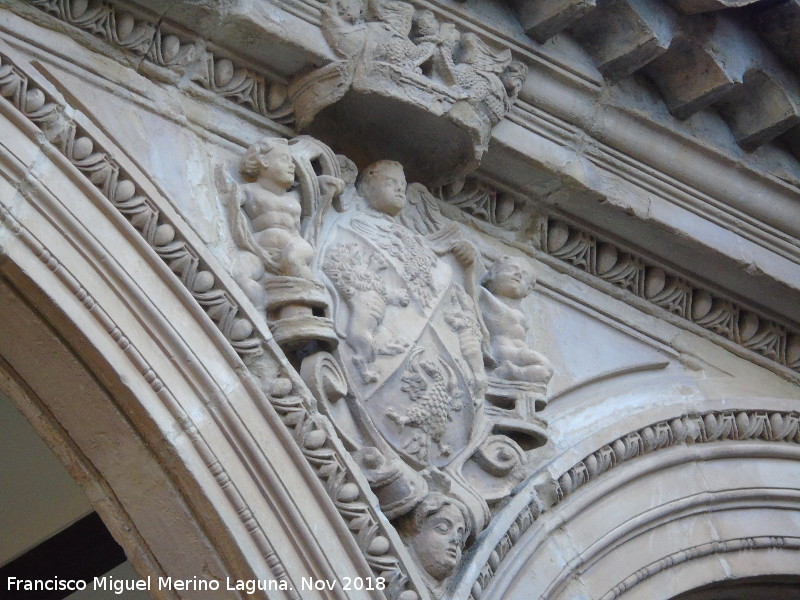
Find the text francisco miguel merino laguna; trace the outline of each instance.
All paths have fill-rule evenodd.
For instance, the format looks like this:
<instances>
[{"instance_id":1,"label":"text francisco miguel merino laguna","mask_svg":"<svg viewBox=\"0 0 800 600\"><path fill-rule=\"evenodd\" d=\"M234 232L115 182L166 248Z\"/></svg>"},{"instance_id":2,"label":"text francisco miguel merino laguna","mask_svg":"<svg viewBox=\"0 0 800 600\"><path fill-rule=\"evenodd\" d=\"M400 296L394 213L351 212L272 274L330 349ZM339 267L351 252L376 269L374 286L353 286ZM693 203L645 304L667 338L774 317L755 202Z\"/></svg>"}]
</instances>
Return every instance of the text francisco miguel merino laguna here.
<instances>
[{"instance_id":1,"label":"text francisco miguel merino laguna","mask_svg":"<svg viewBox=\"0 0 800 600\"><path fill-rule=\"evenodd\" d=\"M171 577L161 577L153 578L149 576L139 579L123 579L107 575L102 577L94 577L90 588L94 590L105 590L120 595L127 591L141 590L146 591L153 589L183 591L216 591L221 589L231 591L242 591L248 594L253 594L257 591L282 590L293 590L293 586L287 580L261 579L236 579L226 578L224 583L218 580L193 577L189 579L178 579ZM386 588L386 580L382 577L344 577L340 580L328 580L303 577L300 582L300 590L332 590L340 587L343 591L354 590L382 590ZM6 586L8 591L81 591L89 588L87 581L80 579L71 579L56 577L48 579L24 579L8 576ZM157 587L150 587L154 581Z\"/></svg>"}]
</instances>

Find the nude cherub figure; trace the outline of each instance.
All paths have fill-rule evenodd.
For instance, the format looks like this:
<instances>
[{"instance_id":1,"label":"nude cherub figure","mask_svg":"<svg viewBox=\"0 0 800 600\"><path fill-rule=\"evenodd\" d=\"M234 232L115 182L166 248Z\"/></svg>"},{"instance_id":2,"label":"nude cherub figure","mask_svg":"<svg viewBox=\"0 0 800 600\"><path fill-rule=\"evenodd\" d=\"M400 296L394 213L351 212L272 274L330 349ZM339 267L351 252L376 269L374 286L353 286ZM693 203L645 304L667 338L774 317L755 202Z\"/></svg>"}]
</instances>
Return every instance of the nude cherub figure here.
<instances>
[{"instance_id":1,"label":"nude cherub figure","mask_svg":"<svg viewBox=\"0 0 800 600\"><path fill-rule=\"evenodd\" d=\"M527 320L520 308L521 301L531 293L536 282L533 270L524 259L507 256L503 256L495 261L484 279L480 299L483 317L490 336L490 352L494 367L490 374L495 378L510 381L534 383L547 383L553 375L553 369L546 357L529 347L526 341L528 329Z\"/></svg>"},{"instance_id":2,"label":"nude cherub figure","mask_svg":"<svg viewBox=\"0 0 800 600\"><path fill-rule=\"evenodd\" d=\"M299 195L290 189L295 182L295 169L290 147L286 139L264 138L251 146L242 158L240 172L253 182L242 185L244 196L243 207L252 224L252 237L269 268L278 274L314 280L309 265L314 255L313 247L300 234L301 205Z\"/></svg>"}]
</instances>

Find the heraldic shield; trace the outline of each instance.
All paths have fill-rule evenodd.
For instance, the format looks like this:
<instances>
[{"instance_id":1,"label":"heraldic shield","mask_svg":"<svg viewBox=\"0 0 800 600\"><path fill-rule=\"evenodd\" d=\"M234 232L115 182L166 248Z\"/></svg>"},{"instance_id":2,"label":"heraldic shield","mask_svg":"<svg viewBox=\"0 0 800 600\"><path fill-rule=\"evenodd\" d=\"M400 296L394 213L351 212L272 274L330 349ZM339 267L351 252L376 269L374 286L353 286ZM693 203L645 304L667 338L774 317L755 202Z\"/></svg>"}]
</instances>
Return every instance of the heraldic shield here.
<instances>
[{"instance_id":1,"label":"heraldic shield","mask_svg":"<svg viewBox=\"0 0 800 600\"><path fill-rule=\"evenodd\" d=\"M341 442L364 475L384 516L394 524L408 551L422 567L423 580L435 598L441 597L462 557L491 520L492 512L531 473L533 451L546 443L545 424L533 414L552 371L545 359L524 345L525 318L515 305L533 287L524 262L507 256L495 259L487 273L480 253L457 223L443 216L441 201L420 183L407 184L401 163L385 160L370 164L358 174L354 164L313 138L301 135L291 140L264 138L246 151L239 168L247 183L238 184L221 169L216 177L228 200L239 251L234 276L257 308L262 309L275 338L314 396L312 409L328 416ZM434 514L455 533L441 536L440 550L418 526Z\"/></svg>"},{"instance_id":2,"label":"heraldic shield","mask_svg":"<svg viewBox=\"0 0 800 600\"><path fill-rule=\"evenodd\" d=\"M344 343L339 347L342 361L371 420L397 453L417 468L446 466L473 441L475 427L482 415L482 398L476 364L481 358L479 317L465 288L466 272L451 253L437 254L429 240L377 211L369 210L342 215L320 248L321 270L332 288L334 323Z\"/></svg>"},{"instance_id":3,"label":"heraldic shield","mask_svg":"<svg viewBox=\"0 0 800 600\"><path fill-rule=\"evenodd\" d=\"M508 433L517 426L503 427L499 417L484 407L490 382L484 367L489 337L480 310L479 271L484 270L476 248L464 238L459 226L442 216L436 199L423 185L406 183L401 164L391 161L377 161L362 171L357 186L352 178L334 209L327 212L313 241L317 252L312 265L315 278L325 286L330 296L330 313L339 343L334 353L348 390L345 398L326 407L342 438L349 443L389 519L404 514L428 493L442 492L459 498L468 508L476 532L490 519L490 505L509 494L527 472L526 449L516 444L521 437ZM534 428L530 423L516 430L529 435Z\"/></svg>"}]
</instances>

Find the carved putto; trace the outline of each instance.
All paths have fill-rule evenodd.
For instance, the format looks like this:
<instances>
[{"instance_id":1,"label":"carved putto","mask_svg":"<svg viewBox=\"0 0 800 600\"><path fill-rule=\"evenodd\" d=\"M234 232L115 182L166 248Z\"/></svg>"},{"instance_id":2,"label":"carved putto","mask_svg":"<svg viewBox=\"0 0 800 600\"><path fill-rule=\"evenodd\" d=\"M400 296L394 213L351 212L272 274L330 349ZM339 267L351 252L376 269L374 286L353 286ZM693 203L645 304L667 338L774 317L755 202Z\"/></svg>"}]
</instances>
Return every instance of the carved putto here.
<instances>
[{"instance_id":1,"label":"carved putto","mask_svg":"<svg viewBox=\"0 0 800 600\"><path fill-rule=\"evenodd\" d=\"M238 185L221 168L217 174L218 185L226 196L234 238L239 248L234 269L234 277L256 307L264 311L278 342L291 349L322 343L331 348L338 342L331 321L325 314L328 309L323 287L309 267L315 254L309 239L314 233L313 223L301 224L301 217L312 213L312 207L322 209L343 191L344 183L339 177L338 164L329 149L310 138L301 136L292 140L276 138L264 138L251 145L242 157L239 170L247 182ZM323 173L319 175L315 173L312 160L322 165Z\"/></svg>"},{"instance_id":2,"label":"carved putto","mask_svg":"<svg viewBox=\"0 0 800 600\"><path fill-rule=\"evenodd\" d=\"M265 138L250 147L242 158L240 170L244 176L256 181L241 186L244 193L243 211L252 223L252 249L256 251L265 268L276 274L314 279L309 266L314 254L313 248L300 234L301 203L296 191L289 191L295 182L295 169L288 141L284 139ZM244 236L250 231L246 224L240 224ZM239 222L245 215L239 214Z\"/></svg>"},{"instance_id":3,"label":"carved putto","mask_svg":"<svg viewBox=\"0 0 800 600\"><path fill-rule=\"evenodd\" d=\"M226 193L238 250L235 278L264 314L275 336L317 399L316 409L329 417L336 432L364 474L385 516L393 521L433 598L445 596L465 552L490 522L494 508L517 488L533 467L531 452L547 441L543 423L534 417L535 405L525 394L541 400L552 370L544 357L526 344L527 322L519 304L531 291L535 278L524 259L499 258L483 280L481 255L459 226L440 213L439 202L422 184L408 183L402 163L380 159L357 172L351 162L312 138L302 136L293 140L263 139L246 151L240 171L249 182L236 183L221 171L219 181ZM374 9L395 27L410 28L408 9L376 3ZM424 16L414 31L432 40L438 30ZM399 42L374 50L389 54L410 48ZM354 10L347 19L359 21L361 13Z\"/></svg>"},{"instance_id":4,"label":"carved putto","mask_svg":"<svg viewBox=\"0 0 800 600\"><path fill-rule=\"evenodd\" d=\"M460 178L476 167L488 144L491 128L503 118L515 101L527 73L527 66L513 59L509 50L492 48L474 33L459 31L453 23L442 22L429 10L417 11L410 3L394 0L329 0L322 8L322 30L336 60L300 77L290 85L289 92L295 108L298 126L322 137L336 139L337 146L350 152L349 139L358 143L351 151L363 154L366 161L384 158L386 140L394 140L393 151L415 178L429 185L440 184ZM427 148L422 139L448 139L449 143ZM419 123L417 144L410 144L414 131L408 131L407 123ZM437 168L433 168L429 161L435 156Z\"/></svg>"},{"instance_id":5,"label":"carved putto","mask_svg":"<svg viewBox=\"0 0 800 600\"><path fill-rule=\"evenodd\" d=\"M489 396L509 399L522 402L538 401L543 404L546 386L553 374L553 369L546 357L530 347L527 341L528 328L527 319L521 309L521 301L532 292L536 281L532 268L522 259L509 256L503 256L495 260L483 281L480 299L481 310L490 336L489 373ZM515 408L523 414L533 414L533 408L522 405Z\"/></svg>"}]
</instances>

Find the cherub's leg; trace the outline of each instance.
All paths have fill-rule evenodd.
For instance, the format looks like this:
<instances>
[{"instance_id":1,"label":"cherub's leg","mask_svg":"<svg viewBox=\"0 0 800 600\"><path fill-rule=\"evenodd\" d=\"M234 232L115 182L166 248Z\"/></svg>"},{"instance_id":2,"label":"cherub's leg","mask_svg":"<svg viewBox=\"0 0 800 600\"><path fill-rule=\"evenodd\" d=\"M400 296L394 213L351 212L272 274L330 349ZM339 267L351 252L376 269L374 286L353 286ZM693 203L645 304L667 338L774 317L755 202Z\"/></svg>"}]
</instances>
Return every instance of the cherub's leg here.
<instances>
[{"instance_id":1,"label":"cherub's leg","mask_svg":"<svg viewBox=\"0 0 800 600\"><path fill-rule=\"evenodd\" d=\"M243 251L238 254L235 262L233 275L234 279L253 303L257 309L262 310L266 307L266 292L261 282L261 280L265 273L265 269L261 260L255 255L249 252Z\"/></svg>"},{"instance_id":2,"label":"cherub's leg","mask_svg":"<svg viewBox=\"0 0 800 600\"><path fill-rule=\"evenodd\" d=\"M353 361L364 383L371 383L377 381L377 375L368 368L368 363L373 363L375 359L375 352L373 336L374 319L367 317L359 317L354 313L351 317L347 339L348 343L354 351L354 356Z\"/></svg>"},{"instance_id":3,"label":"cherub's leg","mask_svg":"<svg viewBox=\"0 0 800 600\"><path fill-rule=\"evenodd\" d=\"M314 256L314 250L299 234L296 238L290 241L284 249L282 259L282 270L288 275L313 280L314 276L309 266Z\"/></svg>"},{"instance_id":4,"label":"cherub's leg","mask_svg":"<svg viewBox=\"0 0 800 600\"><path fill-rule=\"evenodd\" d=\"M525 367L520 369L521 378L519 379L533 383L547 383L551 378L554 372L551 367L542 365L537 365Z\"/></svg>"}]
</instances>

